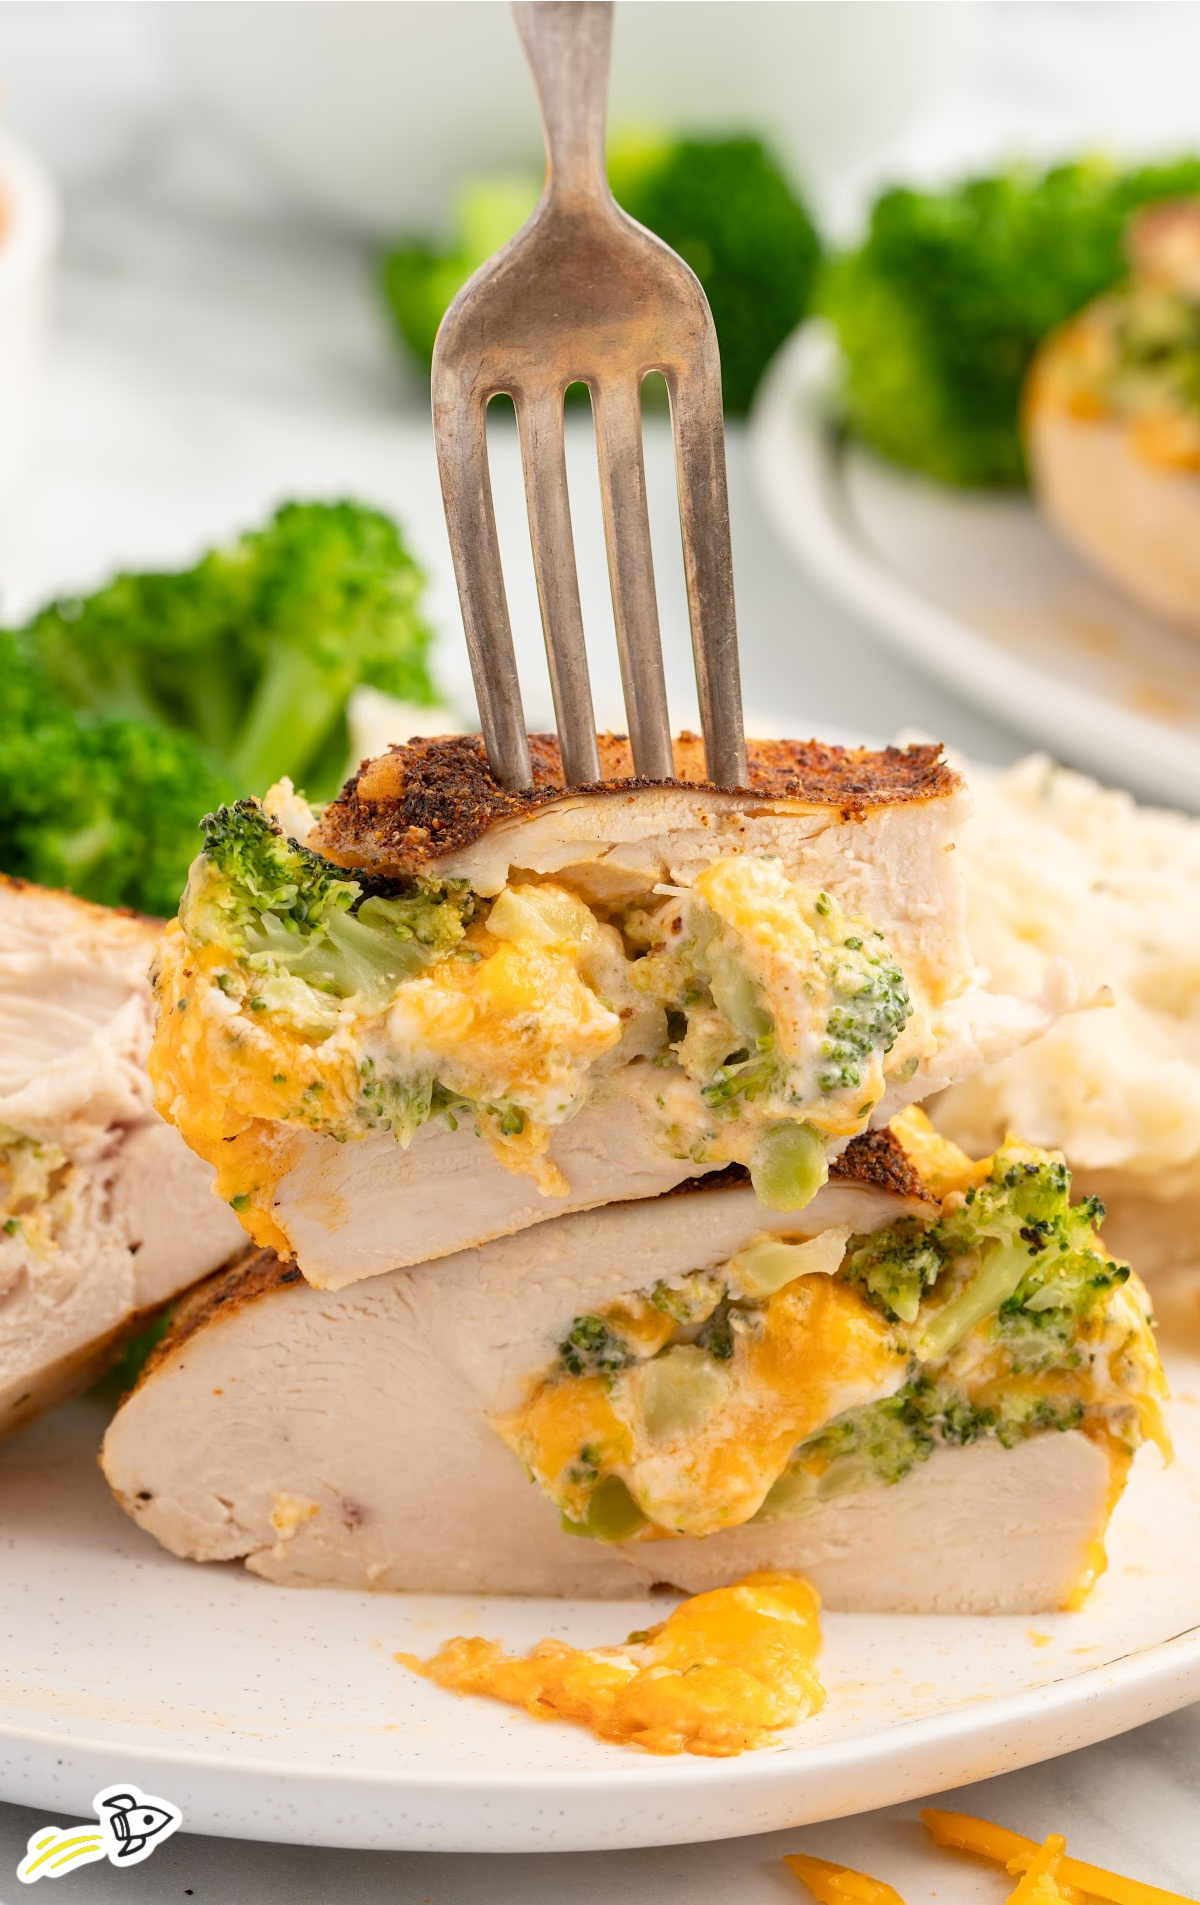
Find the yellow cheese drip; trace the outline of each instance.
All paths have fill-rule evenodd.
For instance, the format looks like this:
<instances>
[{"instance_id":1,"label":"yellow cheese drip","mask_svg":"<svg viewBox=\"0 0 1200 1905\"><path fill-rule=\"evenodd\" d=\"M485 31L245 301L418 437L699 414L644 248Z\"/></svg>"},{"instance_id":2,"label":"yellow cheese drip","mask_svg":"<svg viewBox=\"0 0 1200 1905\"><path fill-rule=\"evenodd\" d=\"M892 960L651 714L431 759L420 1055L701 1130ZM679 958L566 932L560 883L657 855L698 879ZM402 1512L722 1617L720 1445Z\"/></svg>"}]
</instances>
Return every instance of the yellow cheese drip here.
<instances>
[{"instance_id":1,"label":"yellow cheese drip","mask_svg":"<svg viewBox=\"0 0 1200 1905\"><path fill-rule=\"evenodd\" d=\"M523 1708L536 1718L565 1720L588 1728L601 1739L657 1753L725 1757L770 1744L780 1729L820 1711L825 1695L815 1666L820 1643L818 1596L805 1580L782 1573L766 1572L682 1602L665 1621L619 1647L579 1650L560 1641L544 1640L522 1659L506 1654L496 1642L461 1637L450 1641L428 1662L402 1652L396 1659L444 1688L490 1697Z\"/></svg>"}]
</instances>

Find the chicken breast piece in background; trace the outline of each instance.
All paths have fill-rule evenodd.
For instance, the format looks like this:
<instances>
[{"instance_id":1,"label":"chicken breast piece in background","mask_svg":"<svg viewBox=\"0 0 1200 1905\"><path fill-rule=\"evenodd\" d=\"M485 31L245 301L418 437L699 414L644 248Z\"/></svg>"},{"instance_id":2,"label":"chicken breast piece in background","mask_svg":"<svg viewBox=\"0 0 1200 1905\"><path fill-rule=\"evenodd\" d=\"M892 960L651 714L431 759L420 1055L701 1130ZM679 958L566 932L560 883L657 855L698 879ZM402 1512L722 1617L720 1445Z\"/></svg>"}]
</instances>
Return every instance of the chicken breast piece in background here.
<instances>
[{"instance_id":1,"label":"chicken breast piece in background","mask_svg":"<svg viewBox=\"0 0 1200 1905\"><path fill-rule=\"evenodd\" d=\"M0 1437L102 1374L147 1313L239 1252L245 1238L233 1213L213 1195L213 1173L156 1113L145 1065L153 1022L147 970L162 933L161 924L0 875Z\"/></svg>"},{"instance_id":2,"label":"chicken breast piece in background","mask_svg":"<svg viewBox=\"0 0 1200 1905\"><path fill-rule=\"evenodd\" d=\"M1127 285L1098 299L1044 341L1034 359L1025 388L1023 426L1031 477L1038 504L1063 539L1133 600L1193 635L1200 634L1200 416L1195 397L1200 329L1200 198L1156 203L1137 214L1126 236L1132 274Z\"/></svg>"}]
</instances>

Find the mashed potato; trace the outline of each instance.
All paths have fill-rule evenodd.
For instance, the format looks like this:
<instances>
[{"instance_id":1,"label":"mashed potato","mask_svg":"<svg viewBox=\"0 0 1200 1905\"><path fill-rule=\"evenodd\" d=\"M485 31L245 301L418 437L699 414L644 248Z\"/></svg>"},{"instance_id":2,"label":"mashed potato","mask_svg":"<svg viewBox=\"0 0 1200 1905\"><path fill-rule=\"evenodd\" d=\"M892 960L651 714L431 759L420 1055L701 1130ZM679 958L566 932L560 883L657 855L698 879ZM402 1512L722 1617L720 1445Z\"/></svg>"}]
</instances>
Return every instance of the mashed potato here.
<instances>
[{"instance_id":1,"label":"mashed potato","mask_svg":"<svg viewBox=\"0 0 1200 1905\"><path fill-rule=\"evenodd\" d=\"M1042 1039L942 1095L933 1109L938 1126L976 1156L994 1147L1010 1127L1030 1142L1063 1149L1082 1187L1097 1191L1110 1206L1109 1247L1129 1251L1140 1268L1200 1260L1200 821L1162 810L1140 807L1129 797L1034 755L1003 775L975 777L976 814L963 841L972 947L998 989L1031 990L1048 955L1066 955L1076 967L1084 990L1111 987L1113 1005L1063 1019Z\"/></svg>"}]
</instances>

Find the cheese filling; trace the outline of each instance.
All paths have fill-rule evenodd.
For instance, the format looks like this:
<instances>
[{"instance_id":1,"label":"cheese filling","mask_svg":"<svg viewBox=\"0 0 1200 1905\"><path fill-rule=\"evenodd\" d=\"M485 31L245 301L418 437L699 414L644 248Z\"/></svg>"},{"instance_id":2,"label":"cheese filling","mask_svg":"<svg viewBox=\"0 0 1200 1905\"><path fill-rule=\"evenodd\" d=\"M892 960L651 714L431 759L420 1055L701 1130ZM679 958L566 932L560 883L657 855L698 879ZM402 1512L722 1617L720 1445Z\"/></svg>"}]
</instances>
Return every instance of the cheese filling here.
<instances>
[{"instance_id":1,"label":"cheese filling","mask_svg":"<svg viewBox=\"0 0 1200 1905\"><path fill-rule=\"evenodd\" d=\"M1128 1457L1148 1435L1168 1451L1158 1403L1165 1392L1144 1291L1127 1267L1108 1258L1095 1232L1103 1212L1092 1199L1072 1207L1062 1159L1011 1139L992 1158L976 1164L930 1133L920 1114L908 1113L892 1127L937 1168L941 1213L933 1220L906 1217L865 1237L831 1230L799 1244L764 1234L719 1268L635 1292L603 1311L569 1320L550 1365L532 1374L526 1402L492 1424L555 1504L568 1532L611 1540L705 1535L751 1520L803 1514L838 1495L899 1482L939 1446L960 1446L984 1437L1010 1448L1033 1434L1077 1429L1103 1443L1121 1476Z\"/></svg>"},{"instance_id":2,"label":"cheese filling","mask_svg":"<svg viewBox=\"0 0 1200 1905\"><path fill-rule=\"evenodd\" d=\"M826 1178L828 1146L865 1129L890 1080L907 1081L934 1046L930 1008L871 923L844 915L833 896L796 885L770 855L732 855L705 868L691 888L660 888L607 918L558 882L515 881L485 900L463 883L414 880L378 893L286 837L267 809L247 800L212 817L176 923L165 935L154 974L159 1009L151 1069L160 1108L217 1167L225 1193L260 1240L268 1242L271 1172L286 1167L287 1143L241 1142L255 1128L305 1127L344 1142L384 1128L405 1146L429 1120L472 1127L508 1169L531 1174L547 1196L569 1190L548 1151L554 1131L578 1112L598 1083L620 1069L667 1153L702 1163L746 1163L771 1208L799 1209Z\"/></svg>"}]
</instances>

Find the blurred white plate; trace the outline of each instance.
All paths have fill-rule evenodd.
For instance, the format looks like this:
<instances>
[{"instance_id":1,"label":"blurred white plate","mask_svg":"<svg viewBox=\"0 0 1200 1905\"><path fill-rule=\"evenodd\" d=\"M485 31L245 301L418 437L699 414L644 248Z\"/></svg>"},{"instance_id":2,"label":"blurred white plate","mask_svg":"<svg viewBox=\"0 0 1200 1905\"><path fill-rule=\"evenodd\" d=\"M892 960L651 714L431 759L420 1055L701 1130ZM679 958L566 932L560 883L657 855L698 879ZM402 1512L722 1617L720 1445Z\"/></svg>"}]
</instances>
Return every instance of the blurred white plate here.
<instances>
[{"instance_id":1,"label":"blurred white plate","mask_svg":"<svg viewBox=\"0 0 1200 1905\"><path fill-rule=\"evenodd\" d=\"M760 390L751 428L755 474L762 506L803 567L888 642L960 695L1110 784L1125 784L1171 805L1200 808L1200 643L1146 616L1083 566L1043 523L1027 497L1005 493L955 491L898 471L842 437L835 420L833 343L820 325L807 325L780 351Z\"/></svg>"},{"instance_id":2,"label":"blurred white plate","mask_svg":"<svg viewBox=\"0 0 1200 1905\"><path fill-rule=\"evenodd\" d=\"M400 1647L426 1655L450 1634L481 1632L522 1648L550 1633L589 1645L615 1640L665 1614L661 1597L630 1603L441 1599L271 1587L232 1565L199 1566L170 1558L113 1505L94 1462L104 1416L93 1401L72 1405L6 1445L0 1455L0 1799L83 1816L98 1788L128 1779L182 1807L185 1829L296 1843L441 1851L581 1850L690 1842L789 1827L898 1802L1038 1761L1129 1729L1200 1697L1200 1630L1195 1587L1200 1564L1200 1358L1174 1358L1176 1463L1169 1471L1147 1450L1113 1522L1110 1570L1082 1613L1006 1619L826 1616L823 1661L828 1707L772 1749L725 1761L656 1758L602 1744L571 1726L541 1723L488 1701L457 1699L411 1675L391 1658ZM432 1459L432 1451L397 1451L397 1459Z\"/></svg>"}]
</instances>

